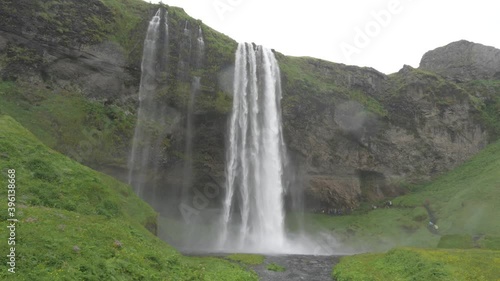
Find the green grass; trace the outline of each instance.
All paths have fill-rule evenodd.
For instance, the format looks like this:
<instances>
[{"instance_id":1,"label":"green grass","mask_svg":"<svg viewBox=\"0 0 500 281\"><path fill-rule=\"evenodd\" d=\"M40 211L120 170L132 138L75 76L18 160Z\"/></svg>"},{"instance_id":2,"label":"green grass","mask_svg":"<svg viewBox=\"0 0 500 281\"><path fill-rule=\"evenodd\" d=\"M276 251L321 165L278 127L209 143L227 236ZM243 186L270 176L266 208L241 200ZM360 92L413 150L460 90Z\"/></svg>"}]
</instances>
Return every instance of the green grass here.
<instances>
[{"instance_id":1,"label":"green grass","mask_svg":"<svg viewBox=\"0 0 500 281\"><path fill-rule=\"evenodd\" d=\"M2 181L7 185L7 169L16 169L16 217L19 221L16 225L16 275L7 272L6 254L0 266L0 279L5 280L218 280L257 280L256 273L245 270L236 264L225 260L213 258L190 258L182 256L174 249L152 234L156 229L156 214L151 207L137 197L128 186L108 176L92 170L46 147L38 139L9 116L2 115L0 119L0 168ZM0 239L6 241L9 234L6 228L1 228ZM0 243L0 252L7 253L10 246L5 243ZM7 188L1 188L0 197L7 198ZM4 221L8 218L5 211L0 214Z\"/></svg>"},{"instance_id":2,"label":"green grass","mask_svg":"<svg viewBox=\"0 0 500 281\"><path fill-rule=\"evenodd\" d=\"M469 249L474 248L474 243L472 237L469 235L461 235L455 234L457 235L448 235L442 236L437 246L438 248L457 249Z\"/></svg>"},{"instance_id":3,"label":"green grass","mask_svg":"<svg viewBox=\"0 0 500 281\"><path fill-rule=\"evenodd\" d=\"M459 167L445 174L428 184L421 186L411 194L393 200L395 205L418 206L428 199L439 220L440 231L445 234L468 234L472 235L483 234L500 235L500 224L494 222L493 218L500 216L500 208L498 208L497 200L500 196L500 141L497 141L484 149L474 157Z\"/></svg>"},{"instance_id":4,"label":"green grass","mask_svg":"<svg viewBox=\"0 0 500 281\"><path fill-rule=\"evenodd\" d=\"M274 263L269 263L271 264L268 264L266 268L267 268L267 270L278 272L284 272L286 269L284 267Z\"/></svg>"},{"instance_id":5,"label":"green grass","mask_svg":"<svg viewBox=\"0 0 500 281\"><path fill-rule=\"evenodd\" d=\"M500 196L500 141L496 141L464 164L426 184L409 187L410 193L393 200L393 208L371 210L364 208L349 216L339 217L330 217L323 215L310 215L316 224L309 226L332 231L344 244L361 251L378 251L394 247L408 246L421 248L396 248L386 253L357 255L343 258L335 268L333 274L338 281L351 280L500 280L500 226L496 220L500 215L497 201ZM436 216L439 229L435 235L426 229L429 217L423 203L428 204Z\"/></svg>"},{"instance_id":6,"label":"green grass","mask_svg":"<svg viewBox=\"0 0 500 281\"><path fill-rule=\"evenodd\" d=\"M126 114L124 109L114 105L106 106L97 101L91 101L76 92L60 89L53 90L47 89L48 85L41 83L37 84L20 81L15 82L7 81L0 81L0 114L6 114L13 117L37 136L45 144L67 155L80 162L89 163L110 164L124 166L129 144L127 140L131 138L135 124L135 120L133 116Z\"/></svg>"},{"instance_id":7,"label":"green grass","mask_svg":"<svg viewBox=\"0 0 500 281\"><path fill-rule=\"evenodd\" d=\"M109 37L110 39L118 43L128 51L127 54L133 51L134 46L141 44L144 38L137 37L131 38L131 34L134 34L134 30L145 25L147 29L147 23L150 19L150 16L148 19L148 13L152 6L145 1L139 0L102 0L100 1L112 11L114 22L107 28L111 30Z\"/></svg>"},{"instance_id":8,"label":"green grass","mask_svg":"<svg viewBox=\"0 0 500 281\"><path fill-rule=\"evenodd\" d=\"M253 254L231 254L226 257L231 260L236 261L243 263L247 265L259 265L263 263L265 258L263 255Z\"/></svg>"},{"instance_id":9,"label":"green grass","mask_svg":"<svg viewBox=\"0 0 500 281\"><path fill-rule=\"evenodd\" d=\"M128 216L144 223L151 217L155 216L154 212L143 202L134 195L130 188L109 176L95 172L52 150L47 148L33 135L22 127L10 117L4 115L0 120L1 131L0 146L0 152L3 156L1 169L14 168L19 178L19 184L22 188L21 203L31 205L62 209L88 215L105 215L109 217L120 215ZM149 210L146 214L143 210Z\"/></svg>"},{"instance_id":10,"label":"green grass","mask_svg":"<svg viewBox=\"0 0 500 281\"><path fill-rule=\"evenodd\" d=\"M500 250L500 236L498 236L486 235L478 239L477 243L479 244L481 248L491 249L496 250Z\"/></svg>"},{"instance_id":11,"label":"green grass","mask_svg":"<svg viewBox=\"0 0 500 281\"><path fill-rule=\"evenodd\" d=\"M427 215L422 207L410 208L397 208L381 209L342 216L329 216L321 214L305 214L306 227L311 233L324 232L333 234L348 250L356 252L377 251L383 251L396 246L433 247L437 246L440 237L431 233L427 229Z\"/></svg>"},{"instance_id":12,"label":"green grass","mask_svg":"<svg viewBox=\"0 0 500 281\"><path fill-rule=\"evenodd\" d=\"M333 271L332 276L339 281L373 281L398 280L402 281L406 280L447 281L477 280L492 281L499 280L500 272L500 251L482 250L465 250L457 249L453 250L431 249L398 248L382 254L364 254L344 257Z\"/></svg>"}]
</instances>

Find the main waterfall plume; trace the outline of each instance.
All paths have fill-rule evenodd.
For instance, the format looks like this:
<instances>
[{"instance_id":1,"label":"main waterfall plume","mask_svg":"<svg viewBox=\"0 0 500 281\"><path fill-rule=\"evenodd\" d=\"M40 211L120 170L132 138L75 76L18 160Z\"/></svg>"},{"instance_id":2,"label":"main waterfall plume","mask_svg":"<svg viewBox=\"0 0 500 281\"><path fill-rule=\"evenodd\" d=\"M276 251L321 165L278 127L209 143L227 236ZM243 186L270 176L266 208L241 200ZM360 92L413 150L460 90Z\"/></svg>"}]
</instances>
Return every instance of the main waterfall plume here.
<instances>
[{"instance_id":1,"label":"main waterfall plume","mask_svg":"<svg viewBox=\"0 0 500 281\"><path fill-rule=\"evenodd\" d=\"M284 224L284 210L283 201L284 191L283 174L286 161L286 151L283 139L281 123L281 95L280 70L273 53L268 49L247 43L240 43L237 50L235 68L233 103L228 132L228 137L226 167L226 192L223 204L221 245L222 249L229 250L273 251L280 252L286 243Z\"/></svg>"},{"instance_id":2,"label":"main waterfall plume","mask_svg":"<svg viewBox=\"0 0 500 281\"><path fill-rule=\"evenodd\" d=\"M129 170L128 181L134 188L136 192L139 196L144 197L143 190L147 182L152 180L159 170L158 150L165 135L166 120L165 116L165 110L156 99L156 91L159 85L158 78L160 72L165 70L164 54L168 44L168 36L167 11L163 12L163 18L161 17L162 9L160 8L153 17L150 22L148 27L143 49L143 55L141 67L141 78L139 90L139 101L138 116L134 134L131 152L129 158L128 166ZM150 196L154 197L156 195L152 194Z\"/></svg>"}]
</instances>

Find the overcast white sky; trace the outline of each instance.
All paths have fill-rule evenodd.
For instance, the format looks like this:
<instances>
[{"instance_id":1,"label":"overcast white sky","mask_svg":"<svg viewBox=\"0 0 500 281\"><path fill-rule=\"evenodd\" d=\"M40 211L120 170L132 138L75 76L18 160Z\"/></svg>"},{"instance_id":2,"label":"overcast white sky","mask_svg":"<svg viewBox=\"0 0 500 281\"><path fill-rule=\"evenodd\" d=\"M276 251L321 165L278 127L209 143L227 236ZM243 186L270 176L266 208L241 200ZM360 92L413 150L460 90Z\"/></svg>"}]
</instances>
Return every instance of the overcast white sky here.
<instances>
[{"instance_id":1,"label":"overcast white sky","mask_svg":"<svg viewBox=\"0 0 500 281\"><path fill-rule=\"evenodd\" d=\"M162 0L168 5L182 7L191 16L201 20L209 26L241 42L254 42L276 50L287 55L315 57L335 62L372 67L387 74L396 72L405 64L418 67L421 57L425 52L458 40L463 39L500 48L500 1L490 0L478 0L472 1L454 0L308 0ZM148 2L159 2L159 0L148 0Z\"/></svg>"}]
</instances>

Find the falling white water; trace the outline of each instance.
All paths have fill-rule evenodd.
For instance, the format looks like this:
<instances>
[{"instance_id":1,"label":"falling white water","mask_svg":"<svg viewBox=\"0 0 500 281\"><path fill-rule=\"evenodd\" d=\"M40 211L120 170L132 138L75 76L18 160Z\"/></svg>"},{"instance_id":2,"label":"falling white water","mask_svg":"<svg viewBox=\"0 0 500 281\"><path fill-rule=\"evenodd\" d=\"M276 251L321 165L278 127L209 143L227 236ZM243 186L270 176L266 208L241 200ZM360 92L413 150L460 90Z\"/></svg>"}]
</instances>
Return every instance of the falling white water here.
<instances>
[{"instance_id":1,"label":"falling white water","mask_svg":"<svg viewBox=\"0 0 500 281\"><path fill-rule=\"evenodd\" d=\"M201 67L201 62L203 58L204 54L205 45L202 31L201 26L199 26L197 40L197 45L198 49L197 54L196 67Z\"/></svg>"},{"instance_id":2,"label":"falling white water","mask_svg":"<svg viewBox=\"0 0 500 281\"><path fill-rule=\"evenodd\" d=\"M270 50L259 46L255 48L252 44L240 43L237 50L235 70L233 104L228 133L229 138L227 147L226 180L226 192L223 204L221 246L223 250L281 252L287 246L284 227L284 215L283 202L284 188L282 179L285 160L285 149L282 135L280 102L281 98L280 71L276 59Z\"/></svg>"},{"instance_id":3,"label":"falling white water","mask_svg":"<svg viewBox=\"0 0 500 281\"><path fill-rule=\"evenodd\" d=\"M189 36L189 35L188 20L185 21L184 30L184 35Z\"/></svg>"},{"instance_id":4,"label":"falling white water","mask_svg":"<svg viewBox=\"0 0 500 281\"><path fill-rule=\"evenodd\" d=\"M200 86L200 77L195 76L192 83L191 88L191 92L189 101L187 107L186 129L185 140L185 158L183 170L183 177L182 196L181 201L188 200L187 195L192 187L193 177L193 135L194 131L193 126L193 114L194 108L195 96L199 90Z\"/></svg>"},{"instance_id":5,"label":"falling white water","mask_svg":"<svg viewBox=\"0 0 500 281\"><path fill-rule=\"evenodd\" d=\"M248 43L239 43L236 53L233 88L233 105L228 127L228 141L226 147L226 189L221 218L221 226L218 230L218 243L213 250L225 252L250 252L254 253L327 255L341 252L342 247L330 234L313 235L303 232L288 234L285 228L285 215L284 206L285 184L284 177L288 163L287 153L282 131L281 110L281 90L280 69L273 52L268 49Z\"/></svg>"},{"instance_id":6,"label":"falling white water","mask_svg":"<svg viewBox=\"0 0 500 281\"><path fill-rule=\"evenodd\" d=\"M154 99L154 96L158 83L156 79L159 52L165 48L162 44L167 45L168 38L167 12L163 13L165 23L163 41L160 40L162 27L160 29L161 17L161 9L159 9L150 21L144 42L142 63L141 66L141 78L139 90L139 103L137 124L135 128L131 152L129 158L128 166L129 170L128 181L134 188L137 194L142 195L144 186L148 178L148 174L155 174L158 169L158 164L150 164L156 162L154 149L161 142L162 133L148 131L148 127L153 126L162 130L165 125L165 120L162 110Z\"/></svg>"},{"instance_id":7,"label":"falling white water","mask_svg":"<svg viewBox=\"0 0 500 281\"><path fill-rule=\"evenodd\" d=\"M193 138L194 132L193 119L195 99L200 89L200 82L201 78L198 76L194 76L192 81L190 97L187 107L186 129L185 140L185 158L183 170L183 175L182 196L181 201L187 201L188 193L192 187L193 179ZM195 59L194 69L200 69L202 66L202 62L204 54L204 42L201 30L199 27L198 31ZM187 29L187 20L185 29Z\"/></svg>"}]
</instances>

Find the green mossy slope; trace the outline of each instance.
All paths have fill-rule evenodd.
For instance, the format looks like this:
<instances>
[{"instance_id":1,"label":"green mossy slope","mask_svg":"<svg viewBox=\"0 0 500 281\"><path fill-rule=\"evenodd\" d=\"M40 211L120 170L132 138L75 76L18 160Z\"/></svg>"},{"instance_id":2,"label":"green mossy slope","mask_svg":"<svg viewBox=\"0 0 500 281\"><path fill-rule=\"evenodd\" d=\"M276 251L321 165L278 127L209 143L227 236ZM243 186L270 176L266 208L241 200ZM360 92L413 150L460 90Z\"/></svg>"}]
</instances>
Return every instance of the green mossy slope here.
<instances>
[{"instance_id":1,"label":"green mossy slope","mask_svg":"<svg viewBox=\"0 0 500 281\"><path fill-rule=\"evenodd\" d=\"M113 164L120 166L126 166L123 156L127 153L129 145L128 140L132 137L135 120L134 116L127 114L126 110L115 105L105 105L101 102L87 99L77 92L60 88L53 89L42 83L29 83L22 81L0 81L0 114L6 114L14 118L34 134L46 145L80 162L87 163Z\"/></svg>"},{"instance_id":2,"label":"green mossy slope","mask_svg":"<svg viewBox=\"0 0 500 281\"><path fill-rule=\"evenodd\" d=\"M8 229L4 227L0 232L0 239L5 242L0 245L0 252L5 253L0 269L0 279L5 280L226 280L257 280L255 273L244 270L234 263L214 258L190 258L182 256L174 249L160 240L152 234L156 229L156 213L135 195L129 187L110 177L83 166L45 146L11 117L3 115L0 119L0 168L5 188L1 189L0 196L7 199L7 169L15 169L16 181L16 209L15 218L19 220L16 225L16 274L8 272L7 259L6 255L10 247L7 243ZM6 209L0 213L4 223L8 218Z\"/></svg>"},{"instance_id":3,"label":"green mossy slope","mask_svg":"<svg viewBox=\"0 0 500 281\"><path fill-rule=\"evenodd\" d=\"M339 234L346 244L350 244L359 250L378 250L394 246L411 246L420 248L397 248L385 253L356 255L343 258L334 270L333 275L338 281L353 280L499 280L500 272L500 226L497 219L500 215L498 206L500 174L500 141L487 147L477 155L459 167L427 184L419 186L410 186L410 194L394 199L392 208L371 210L366 209L350 216L334 217L315 215L316 226L329 227L335 233ZM431 219L426 207L431 211L435 223L439 225L438 230L430 229L427 222ZM436 247L442 249L430 249Z\"/></svg>"},{"instance_id":4,"label":"green mossy slope","mask_svg":"<svg viewBox=\"0 0 500 281\"><path fill-rule=\"evenodd\" d=\"M428 247L437 247L439 243L443 248L468 248L472 246L478 248L496 249L500 247L497 237L500 237L500 226L496 218L500 217L500 208L498 208L498 198L500 198L500 142L498 141L488 146L474 157L457 168L441 176L427 184L416 186L408 186L409 194L394 199L392 208L384 208L384 202L374 203L380 208L372 209L372 204L365 204L351 215L345 216L331 216L316 214L310 214L306 216L312 222L308 227L314 231L330 231L344 243L357 251L383 251L395 246ZM427 211L426 205L434 217L434 221L440 228L435 232L429 230L429 223L432 215Z\"/></svg>"}]
</instances>

